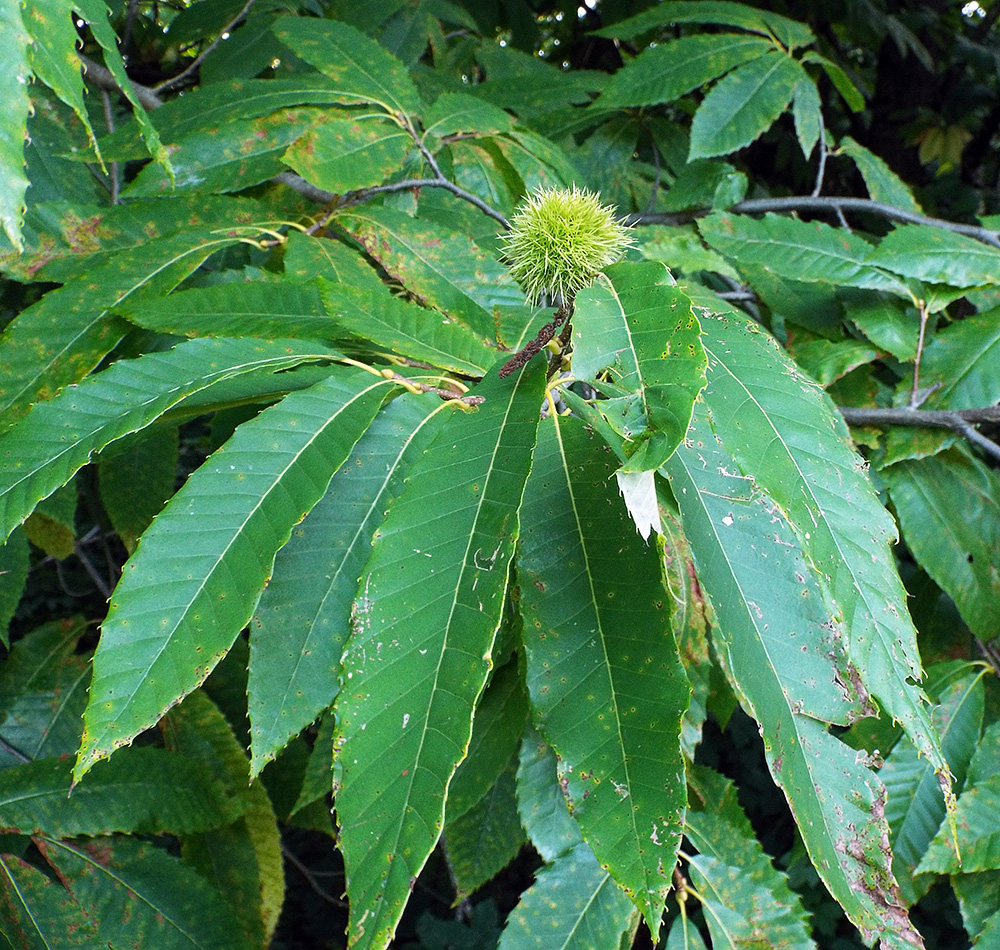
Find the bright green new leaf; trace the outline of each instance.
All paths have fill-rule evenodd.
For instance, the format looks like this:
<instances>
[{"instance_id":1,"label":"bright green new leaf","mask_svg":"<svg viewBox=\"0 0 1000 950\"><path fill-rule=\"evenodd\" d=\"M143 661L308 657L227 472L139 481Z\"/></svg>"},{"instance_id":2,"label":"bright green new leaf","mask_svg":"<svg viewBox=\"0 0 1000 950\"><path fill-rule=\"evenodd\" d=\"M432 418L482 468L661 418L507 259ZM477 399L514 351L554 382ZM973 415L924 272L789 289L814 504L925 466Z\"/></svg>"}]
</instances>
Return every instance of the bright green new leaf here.
<instances>
[{"instance_id":1,"label":"bright green new leaf","mask_svg":"<svg viewBox=\"0 0 1000 950\"><path fill-rule=\"evenodd\" d=\"M713 433L739 463L739 470L778 505L811 565L815 567L829 614L825 622L833 625L861 685L902 725L919 751L931 761L949 798L948 768L918 683L922 675L914 627L907 611L905 594L889 546L896 538L895 526L864 473L864 464L851 447L845 425L822 390L800 372L770 337L746 319L702 318L710 368L704 398L711 413Z\"/></svg>"},{"instance_id":2,"label":"bright green new leaf","mask_svg":"<svg viewBox=\"0 0 1000 950\"><path fill-rule=\"evenodd\" d=\"M885 792L878 779L851 750L828 733L826 723L846 724L869 712L857 672L844 656L842 638L825 608L812 565L804 557L780 510L740 468L712 431L706 409L700 409L686 441L665 466L691 546L700 582L711 602L716 620L712 630L727 673L746 708L760 722L770 773L785 793L817 872L857 927L895 949L908 946L906 935L914 933L904 910L893 897L894 883L882 843L888 831L883 813Z\"/></svg>"},{"instance_id":3,"label":"bright green new leaf","mask_svg":"<svg viewBox=\"0 0 1000 950\"><path fill-rule=\"evenodd\" d=\"M596 101L595 108L616 108L669 103L697 88L724 75L732 69L774 50L773 42L754 36L727 34L683 36L665 44L646 49L612 76L600 98Z\"/></svg>"},{"instance_id":4,"label":"bright green new leaf","mask_svg":"<svg viewBox=\"0 0 1000 950\"><path fill-rule=\"evenodd\" d=\"M666 269L658 263L620 264L607 270L607 281L577 295L574 323L574 369L578 379L593 380L597 389L611 397L595 404L612 428L626 440L624 472L652 471L663 464L683 438L691 418L693 402L703 386L706 358L700 339L701 329L688 299L676 287Z\"/></svg>"},{"instance_id":5,"label":"bright green new leaf","mask_svg":"<svg viewBox=\"0 0 1000 950\"><path fill-rule=\"evenodd\" d=\"M182 757L156 748L132 748L109 762L100 763L86 782L70 796L71 764L67 759L41 759L0 771L0 830L20 834L47 834L59 837L103 835L117 832L183 835L226 824L238 816L238 809L226 797L212 770Z\"/></svg>"},{"instance_id":6,"label":"bright green new leaf","mask_svg":"<svg viewBox=\"0 0 1000 950\"><path fill-rule=\"evenodd\" d=\"M578 420L553 416L553 427L543 426L525 496L522 548L519 560L528 686L541 729L559 756L559 777L571 809L596 857L634 901L656 938L681 836L686 799L679 727L691 693L672 634L659 554L635 534L612 478L619 459ZM617 538L615 557L607 557L607 538Z\"/></svg>"},{"instance_id":7,"label":"bright green new leaf","mask_svg":"<svg viewBox=\"0 0 1000 950\"><path fill-rule=\"evenodd\" d=\"M811 80L798 63L784 52L768 52L735 69L717 83L707 95L695 114L691 127L689 160L726 154L744 147L757 139L785 111L798 85Z\"/></svg>"},{"instance_id":8,"label":"bright green new leaf","mask_svg":"<svg viewBox=\"0 0 1000 950\"><path fill-rule=\"evenodd\" d=\"M351 101L377 103L387 111L405 114L415 114L420 108L419 96L403 64L379 44L348 24L331 20L300 17L284 17L277 20L273 28L276 35L297 55L334 81L335 86Z\"/></svg>"},{"instance_id":9,"label":"bright green new leaf","mask_svg":"<svg viewBox=\"0 0 1000 950\"><path fill-rule=\"evenodd\" d=\"M803 24L773 12L726 0L667 0L637 15L596 31L595 35L611 38L633 39L657 27L678 23L692 23L713 24L735 27L774 37L787 47L810 45L814 40L812 32Z\"/></svg>"},{"instance_id":10,"label":"bright green new leaf","mask_svg":"<svg viewBox=\"0 0 1000 950\"><path fill-rule=\"evenodd\" d=\"M930 283L940 283L957 287L971 287L1000 284L1000 250L961 234L935 227L920 225L899 225L883 239L869 257L869 264L901 275Z\"/></svg>"},{"instance_id":11,"label":"bright green new leaf","mask_svg":"<svg viewBox=\"0 0 1000 950\"><path fill-rule=\"evenodd\" d=\"M239 428L226 445L192 475L145 534L113 594L94 662L94 676L73 780L79 781L94 764L129 742L206 678L250 618L271 571L275 552L287 541L291 531L323 494L331 478L376 413L386 394L385 382L360 369L334 372L325 381L293 394ZM169 598L164 598L162 578L173 577Z\"/></svg>"},{"instance_id":12,"label":"bright green new leaf","mask_svg":"<svg viewBox=\"0 0 1000 950\"><path fill-rule=\"evenodd\" d=\"M486 681L494 638L501 621L510 561L518 531L518 511L535 439L542 389L542 363L536 359L515 377L501 381L492 371L473 392L484 400L472 413L456 413L410 472L405 492L395 501L376 536L354 607L353 631L344 653L337 716L335 799L351 904L351 946L382 949L389 945L410 891L410 883L423 866L441 834L448 783L468 749L474 709Z\"/></svg>"},{"instance_id":13,"label":"bright green new leaf","mask_svg":"<svg viewBox=\"0 0 1000 950\"><path fill-rule=\"evenodd\" d=\"M37 840L38 847L75 900L88 911L97 924L100 946L128 946L155 947L159 950L192 950L192 935L197 934L197 950L251 950L251 946L242 935L238 920L231 906L199 874L165 851L137 839L114 837L77 844L47 838Z\"/></svg>"},{"instance_id":14,"label":"bright green new leaf","mask_svg":"<svg viewBox=\"0 0 1000 950\"><path fill-rule=\"evenodd\" d=\"M1000 575L997 568L996 553L1000 546L1000 476L963 446L956 446L943 453L917 461L900 461L882 471L908 547L920 565L954 601L963 619L975 635L987 642L997 634L997 602L1000 595ZM956 511L956 499L961 499L961 511Z\"/></svg>"},{"instance_id":15,"label":"bright green new leaf","mask_svg":"<svg viewBox=\"0 0 1000 950\"><path fill-rule=\"evenodd\" d=\"M4 538L34 510L36 504L68 481L92 456L114 441L146 427L171 408L190 396L225 380L257 370L285 370L302 362L333 358L337 354L318 345L306 346L287 341L222 340L192 340L164 353L149 353L136 360L116 362L107 370L65 390L48 402L37 404L14 428L0 434L0 535Z\"/></svg>"},{"instance_id":16,"label":"bright green new leaf","mask_svg":"<svg viewBox=\"0 0 1000 950\"><path fill-rule=\"evenodd\" d=\"M251 630L248 690L252 756L251 775L256 776L268 761L333 702L339 688L337 669L350 629L350 613L360 575L371 552L371 538L390 502L398 495L411 465L421 456L447 414L437 396L403 394L378 415L353 450L351 457L335 474L324 497L312 509L276 557L272 578L261 598Z\"/></svg>"},{"instance_id":17,"label":"bright green new leaf","mask_svg":"<svg viewBox=\"0 0 1000 950\"><path fill-rule=\"evenodd\" d=\"M803 222L793 218L769 214L758 220L743 216L715 214L698 221L698 228L709 245L739 263L761 265L783 278L800 281L812 281L877 290L885 290L909 297L904 285L897 279L867 262L872 249L868 243L846 231L818 222Z\"/></svg>"},{"instance_id":18,"label":"bright green new leaf","mask_svg":"<svg viewBox=\"0 0 1000 950\"><path fill-rule=\"evenodd\" d=\"M366 119L335 119L309 130L292 144L283 155L283 161L316 187L338 194L382 183L399 169L406 155L414 146L413 138L398 125L381 117Z\"/></svg>"}]
</instances>

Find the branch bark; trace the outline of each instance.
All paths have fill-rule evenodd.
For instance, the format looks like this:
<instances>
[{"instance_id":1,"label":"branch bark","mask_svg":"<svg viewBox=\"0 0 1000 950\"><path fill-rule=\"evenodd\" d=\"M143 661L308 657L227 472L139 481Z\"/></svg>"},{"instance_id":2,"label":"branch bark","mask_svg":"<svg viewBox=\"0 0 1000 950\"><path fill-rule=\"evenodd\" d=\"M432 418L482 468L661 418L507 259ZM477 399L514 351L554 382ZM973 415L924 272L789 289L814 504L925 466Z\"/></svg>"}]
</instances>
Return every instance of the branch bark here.
<instances>
[{"instance_id":1,"label":"branch bark","mask_svg":"<svg viewBox=\"0 0 1000 950\"><path fill-rule=\"evenodd\" d=\"M942 428L953 430L995 460L1000 463L1000 445L982 434L974 426L981 423L1000 423L1000 406L962 410L926 410L903 407L893 408L837 407L849 425L862 426L873 426L883 428L891 425Z\"/></svg>"},{"instance_id":2,"label":"branch bark","mask_svg":"<svg viewBox=\"0 0 1000 950\"><path fill-rule=\"evenodd\" d=\"M905 223L922 224L965 235L1000 249L1000 233L980 226L963 224L912 212L869 199L847 197L793 196L780 198L750 199L738 203L726 210L741 214L789 211L860 212L872 214L890 220ZM710 213L712 209L700 208L686 212L649 214L637 213L626 216L625 221L629 225L687 223Z\"/></svg>"},{"instance_id":3,"label":"branch bark","mask_svg":"<svg viewBox=\"0 0 1000 950\"><path fill-rule=\"evenodd\" d=\"M91 60L87 56L79 55L80 62L84 68L84 78L100 89L107 91L121 92L120 86L114 76L106 67ZM131 86L138 100L145 109L150 110L156 109L163 104L163 99L151 88L130 80Z\"/></svg>"}]
</instances>

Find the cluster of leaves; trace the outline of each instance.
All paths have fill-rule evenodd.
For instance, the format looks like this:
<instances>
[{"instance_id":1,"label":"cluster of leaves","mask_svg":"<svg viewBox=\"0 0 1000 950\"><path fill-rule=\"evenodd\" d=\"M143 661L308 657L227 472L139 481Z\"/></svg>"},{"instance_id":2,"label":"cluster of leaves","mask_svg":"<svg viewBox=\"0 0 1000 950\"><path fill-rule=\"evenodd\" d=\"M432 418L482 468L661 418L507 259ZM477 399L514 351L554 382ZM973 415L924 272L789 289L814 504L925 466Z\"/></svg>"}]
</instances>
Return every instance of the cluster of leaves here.
<instances>
[{"instance_id":1,"label":"cluster of leaves","mask_svg":"<svg viewBox=\"0 0 1000 950\"><path fill-rule=\"evenodd\" d=\"M531 845L542 866L505 921L499 947L632 947L642 924L669 947L834 945L804 868L811 867L862 937L896 948L924 945L909 911L940 881L973 944L990 947L1000 931L998 828L1000 717L992 668L975 658L997 633L1000 448L976 426L999 400L1000 239L991 216L961 225L926 216L913 191L849 127L870 110L849 31L731 2L606 3L596 12L481 3L256 3L128 4L114 27L136 49L128 64L181 62L156 88L130 81L101 0L75 3L78 20L40 0L2 10L0 57L23 82L2 104L0 250L7 324L0 341L0 617L0 938L16 949L73 945L256 948L270 944L284 903L283 837L298 827L327 834L343 859L349 946L387 948L432 854L448 868L458 901L483 889ZM525 197L548 187L597 189L636 225L629 255L576 294L562 347L502 378L497 371L534 338L551 314L530 305L502 265L505 223ZM768 770L789 805L796 836L787 854L766 854L729 778L710 766L707 722L725 726L737 704L758 723ZM98 548L120 559L105 617L50 614L31 628L23 595L47 563L78 560L102 586ZM625 57L605 72L543 61L583 30ZM928 670L924 674L885 501L897 517ZM901 50L927 51L900 18L879 21ZM855 175L869 196L822 197L822 187ZM81 41L94 93L87 96L74 57ZM815 177L807 197L786 194L805 168ZM958 21L970 44L986 41L974 22Z\"/></svg>"}]
</instances>

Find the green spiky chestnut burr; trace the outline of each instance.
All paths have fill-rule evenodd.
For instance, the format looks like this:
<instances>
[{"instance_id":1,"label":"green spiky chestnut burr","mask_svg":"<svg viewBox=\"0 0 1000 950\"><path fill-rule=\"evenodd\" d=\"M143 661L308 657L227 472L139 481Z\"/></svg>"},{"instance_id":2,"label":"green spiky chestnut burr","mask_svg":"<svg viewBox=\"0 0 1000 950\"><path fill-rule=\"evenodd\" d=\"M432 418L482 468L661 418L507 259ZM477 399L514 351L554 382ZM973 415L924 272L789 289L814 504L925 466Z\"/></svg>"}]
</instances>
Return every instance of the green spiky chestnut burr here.
<instances>
[{"instance_id":1,"label":"green spiky chestnut burr","mask_svg":"<svg viewBox=\"0 0 1000 950\"><path fill-rule=\"evenodd\" d=\"M598 195L574 185L572 189L540 189L531 195L513 217L509 231L502 235L502 251L511 274L531 302L537 304L545 293L568 300L579 290L589 285L603 269L618 260L632 243L627 228L617 222L613 208L601 204Z\"/></svg>"}]
</instances>

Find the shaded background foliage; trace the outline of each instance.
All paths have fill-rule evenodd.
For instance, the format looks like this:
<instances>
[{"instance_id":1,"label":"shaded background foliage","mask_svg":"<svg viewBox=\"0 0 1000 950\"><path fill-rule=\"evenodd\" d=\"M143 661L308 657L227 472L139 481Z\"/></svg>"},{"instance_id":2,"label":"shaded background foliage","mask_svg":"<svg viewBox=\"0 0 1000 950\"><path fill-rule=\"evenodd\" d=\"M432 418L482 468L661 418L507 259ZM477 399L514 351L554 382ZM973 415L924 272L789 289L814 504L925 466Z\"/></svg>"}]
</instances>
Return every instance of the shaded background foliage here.
<instances>
[{"instance_id":1,"label":"shaded background foliage","mask_svg":"<svg viewBox=\"0 0 1000 950\"><path fill-rule=\"evenodd\" d=\"M264 361L247 387L231 376L110 447L34 510L0 553L0 619L8 626L0 675L0 810L5 940L13 947L169 942L156 911L198 920L200 946L341 946L348 916L329 800L333 713L299 708L246 690L253 648L241 634L201 688L166 713L193 682L146 715L159 726L103 763L112 746L90 747L76 774L94 768L64 805L97 633L122 567L167 497L275 397L320 386L347 420L343 445L323 449L338 458L368 459L359 441L383 396L365 397L365 371L331 378L324 362L336 353L373 360L370 341L468 382L488 373L498 340L515 350L529 316L494 256L497 219L535 186L583 182L638 224L639 248L610 279L616 293L635 284L640 260L667 262L697 306L741 308L770 331L841 407L904 534L896 553L916 627L942 748L955 777L966 864L954 863L935 777L889 716L838 723L832 731L874 765L880 755L901 898L929 946L994 946L1000 932L997 830L996 551L1000 533L995 367L997 267L1000 6L986 3L773 3L759 6L809 28L810 72L822 105L822 127L810 127L810 101L755 114L740 141L688 161L693 117L709 115L713 75L678 94L635 94L642 81L659 82L662 64L643 72L642 53L688 37L747 35L727 22L739 5L713 4L708 21L662 18L650 2L282 2L122 3L79 2L71 24L58 4L26 4L32 117L13 94L4 111L7 150L27 120L26 182L6 153L0 358L5 427L64 385L117 361L163 353L192 336L191 360L222 360L206 336L244 336L231 359ZM544 901L597 872L591 826L570 822L560 796L525 806L532 768L554 774L551 750L529 730L520 614L530 623L549 538L530 548L544 509L522 526L516 594L504 612L490 685L477 712L470 762L452 783L444 839L418 877L392 945L429 948L492 945L523 946L555 916ZM710 658L698 585L672 621L695 697L680 738L689 762L690 801L683 873L704 901L668 899L661 946L859 946L859 936L820 882L765 758L756 725L735 703L718 640ZM338 70L317 40L317 16L364 31L387 55L358 46L372 73L345 71L350 106L311 68ZM622 892L599 882L599 929L559 946L650 946L653 939ZM433 432L434 415L403 396L370 429L388 446L392 431ZM378 117L358 136L354 119L374 102L445 126L421 153L412 130ZM239 116L242 80L302 81L284 100ZM683 579L692 560L661 481L662 527ZM276 578L250 629L287 624ZM913 412L983 410L937 429L916 428ZM458 91L478 98L468 130L438 98ZM416 300L453 317L446 329L408 324ZM600 290L581 305L576 326L605 327ZM249 725L287 713L304 723L264 738ZM29 181L22 253L14 247L19 186ZM347 580L356 615L369 607L368 588L353 589L368 550ZM707 812L740 839L741 855L725 852ZM18 71L25 36L6 31L2 49ZM76 94L75 64L74 41L87 64L88 95ZM334 208L331 230L298 234L282 222L308 226ZM363 155L355 164L321 150L347 140ZM916 214L966 226L980 244L962 244L953 231ZM294 353L254 342L280 333L298 340ZM478 828L497 829L498 850L475 847ZM604 369L585 333L575 355ZM407 179L427 184L379 195L378 185ZM533 692L533 723L557 730ZM35 812L14 810L27 793L42 799ZM851 414L897 407L910 417ZM588 391L564 392L580 414ZM51 349L38 366L29 355L39 342ZM337 712L348 731L352 709L345 698ZM103 869L113 868L126 885L116 892ZM670 484L687 478L675 454ZM158 785L144 801L137 775ZM776 929L747 929L757 913ZM646 27L614 26L646 13ZM260 451L245 430L244 458ZM155 912L135 915L139 894Z\"/></svg>"}]
</instances>

